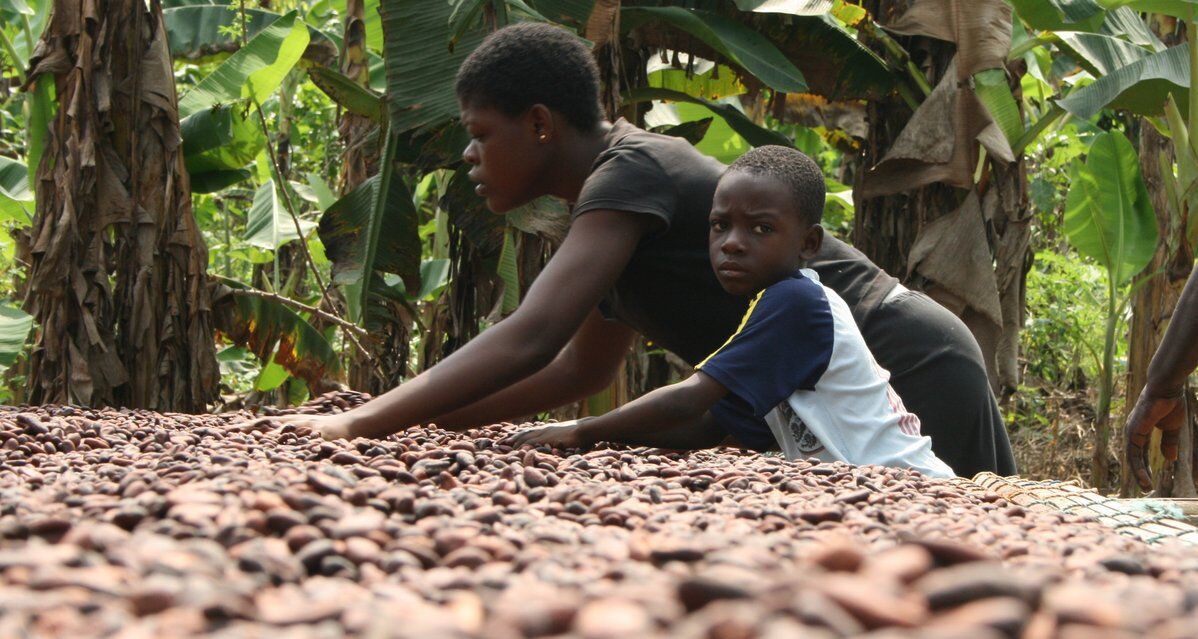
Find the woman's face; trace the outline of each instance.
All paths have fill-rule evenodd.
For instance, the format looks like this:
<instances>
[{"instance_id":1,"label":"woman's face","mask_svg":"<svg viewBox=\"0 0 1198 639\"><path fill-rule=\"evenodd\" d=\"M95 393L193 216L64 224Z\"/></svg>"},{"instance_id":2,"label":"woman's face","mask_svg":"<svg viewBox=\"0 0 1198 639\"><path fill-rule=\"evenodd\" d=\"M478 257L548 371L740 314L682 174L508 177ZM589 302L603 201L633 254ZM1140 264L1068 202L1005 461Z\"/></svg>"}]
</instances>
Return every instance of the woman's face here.
<instances>
[{"instance_id":1,"label":"woman's face","mask_svg":"<svg viewBox=\"0 0 1198 639\"><path fill-rule=\"evenodd\" d=\"M542 132L527 113L523 116L511 117L493 108L460 103L461 121L472 138L462 155L464 161L472 166L467 177L476 184L475 192L486 200L487 207L495 213L505 213L544 194L543 179L543 162L545 155L545 145L538 143Z\"/></svg>"}]
</instances>

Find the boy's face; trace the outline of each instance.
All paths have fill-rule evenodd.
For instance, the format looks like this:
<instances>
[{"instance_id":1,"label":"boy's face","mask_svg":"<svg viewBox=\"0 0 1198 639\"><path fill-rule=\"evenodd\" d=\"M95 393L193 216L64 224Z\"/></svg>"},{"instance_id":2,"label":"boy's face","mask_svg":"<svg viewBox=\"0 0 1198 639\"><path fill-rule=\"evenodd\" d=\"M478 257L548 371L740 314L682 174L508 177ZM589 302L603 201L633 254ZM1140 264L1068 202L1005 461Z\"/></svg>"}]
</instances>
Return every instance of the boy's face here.
<instances>
[{"instance_id":1,"label":"boy's face","mask_svg":"<svg viewBox=\"0 0 1198 639\"><path fill-rule=\"evenodd\" d=\"M472 138L462 154L463 160L471 166L467 177L476 184L474 192L485 199L489 209L497 213L505 213L540 196L539 176L544 172L540 162L544 155L543 145L538 144L538 124L530 115L511 117L496 109L460 102L461 122Z\"/></svg>"},{"instance_id":2,"label":"boy's face","mask_svg":"<svg viewBox=\"0 0 1198 639\"><path fill-rule=\"evenodd\" d=\"M790 188L777 179L732 170L721 178L716 189L710 216L709 251L711 263L723 288L734 295L751 295L787 277L818 252L822 239L822 226L806 224Z\"/></svg>"}]
</instances>

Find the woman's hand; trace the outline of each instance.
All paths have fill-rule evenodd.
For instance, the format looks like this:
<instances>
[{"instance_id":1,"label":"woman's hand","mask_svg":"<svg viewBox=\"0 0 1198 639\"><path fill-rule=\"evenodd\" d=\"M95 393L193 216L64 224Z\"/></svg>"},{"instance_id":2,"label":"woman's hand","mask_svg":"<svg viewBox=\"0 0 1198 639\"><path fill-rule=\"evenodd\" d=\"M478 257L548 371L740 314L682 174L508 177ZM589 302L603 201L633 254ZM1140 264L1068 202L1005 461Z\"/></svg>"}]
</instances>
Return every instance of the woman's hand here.
<instances>
[{"instance_id":1,"label":"woman's hand","mask_svg":"<svg viewBox=\"0 0 1198 639\"><path fill-rule=\"evenodd\" d=\"M293 414L260 418L234 425L234 429L257 429L272 425L291 425L300 430L305 430L319 434L325 440L329 441L351 438L350 430L354 420L348 412L339 414L321 415Z\"/></svg>"},{"instance_id":2,"label":"woman's hand","mask_svg":"<svg viewBox=\"0 0 1198 639\"><path fill-rule=\"evenodd\" d=\"M580 429L581 424L587 420L585 418L581 420L573 420L536 429L532 429L515 435L512 439L512 445L517 448L523 446L549 446L555 448L585 448L590 446L591 442L587 441Z\"/></svg>"}]
</instances>

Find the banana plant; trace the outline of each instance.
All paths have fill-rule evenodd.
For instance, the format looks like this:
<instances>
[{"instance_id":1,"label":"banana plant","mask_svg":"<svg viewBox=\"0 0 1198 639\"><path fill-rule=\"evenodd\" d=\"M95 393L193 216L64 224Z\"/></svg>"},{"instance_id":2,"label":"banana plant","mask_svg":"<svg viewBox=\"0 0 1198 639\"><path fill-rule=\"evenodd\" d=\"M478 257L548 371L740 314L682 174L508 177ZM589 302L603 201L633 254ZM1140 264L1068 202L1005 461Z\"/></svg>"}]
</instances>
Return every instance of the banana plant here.
<instances>
[{"instance_id":1,"label":"banana plant","mask_svg":"<svg viewBox=\"0 0 1198 639\"><path fill-rule=\"evenodd\" d=\"M1093 479L1101 490L1105 475L1110 426L1110 414L1117 329L1131 299L1129 285L1153 258L1158 238L1156 217L1140 171L1139 158L1130 142L1120 132L1105 132L1095 137L1084 162L1077 160L1071 168L1071 184L1066 200L1064 227L1067 238L1079 253L1098 262L1106 272L1107 287L1105 335L1100 369Z\"/></svg>"}]
</instances>

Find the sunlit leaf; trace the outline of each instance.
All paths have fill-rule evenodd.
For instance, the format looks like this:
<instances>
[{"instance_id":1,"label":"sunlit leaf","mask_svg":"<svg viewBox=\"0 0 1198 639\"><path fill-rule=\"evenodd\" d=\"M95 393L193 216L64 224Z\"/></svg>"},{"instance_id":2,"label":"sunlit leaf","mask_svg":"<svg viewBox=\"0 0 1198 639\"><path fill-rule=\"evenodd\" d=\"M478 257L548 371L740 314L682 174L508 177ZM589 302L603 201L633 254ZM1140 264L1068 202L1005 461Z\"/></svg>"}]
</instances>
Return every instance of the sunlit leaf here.
<instances>
[{"instance_id":1,"label":"sunlit leaf","mask_svg":"<svg viewBox=\"0 0 1198 639\"><path fill-rule=\"evenodd\" d=\"M657 100L694 103L705 107L725 120L729 126L754 146L771 145L793 146L787 137L779 133L757 125L742 112L732 105L716 103L679 92L666 89L646 88L638 88L630 91L623 95L624 101L630 103Z\"/></svg>"},{"instance_id":2,"label":"sunlit leaf","mask_svg":"<svg viewBox=\"0 0 1198 639\"><path fill-rule=\"evenodd\" d=\"M1158 233L1155 214L1140 171L1139 159L1132 145L1121 132L1104 132L1095 137L1085 162L1075 161L1071 168L1070 187L1067 195L1064 223L1065 232L1070 242L1080 253L1097 261L1107 269L1117 284L1124 284L1141 271L1151 260L1156 248Z\"/></svg>"},{"instance_id":3,"label":"sunlit leaf","mask_svg":"<svg viewBox=\"0 0 1198 639\"><path fill-rule=\"evenodd\" d=\"M0 372L14 364L16 360L25 350L26 343L34 325L34 318L20 309L5 303L0 303Z\"/></svg>"},{"instance_id":4,"label":"sunlit leaf","mask_svg":"<svg viewBox=\"0 0 1198 639\"><path fill-rule=\"evenodd\" d=\"M244 238L247 244L265 249L273 250L293 240L301 238L297 232L295 221L287 210L273 180L269 180L256 191L247 220ZM299 219L300 230L305 236L318 225L314 221Z\"/></svg>"},{"instance_id":5,"label":"sunlit leaf","mask_svg":"<svg viewBox=\"0 0 1198 639\"><path fill-rule=\"evenodd\" d=\"M1184 111L1188 103L1189 71L1188 44L1182 44L1158 53L1154 53L1116 70L1086 86L1075 90L1059 102L1062 107L1080 119L1088 119L1104 108L1124 109L1140 115L1162 115L1166 98L1171 93Z\"/></svg>"},{"instance_id":6,"label":"sunlit leaf","mask_svg":"<svg viewBox=\"0 0 1198 639\"><path fill-rule=\"evenodd\" d=\"M773 43L746 25L714 13L677 7L624 7L621 11L622 27L632 29L644 24L661 21L691 34L775 90L795 93L806 92L807 85L800 70L779 51Z\"/></svg>"},{"instance_id":7,"label":"sunlit leaf","mask_svg":"<svg viewBox=\"0 0 1198 639\"><path fill-rule=\"evenodd\" d=\"M181 119L217 104L226 104L245 98L252 98L260 103L273 93L301 56L309 41L307 26L297 19L297 13L293 11L284 15L252 38L249 42L226 60L179 100L179 111Z\"/></svg>"}]
</instances>

